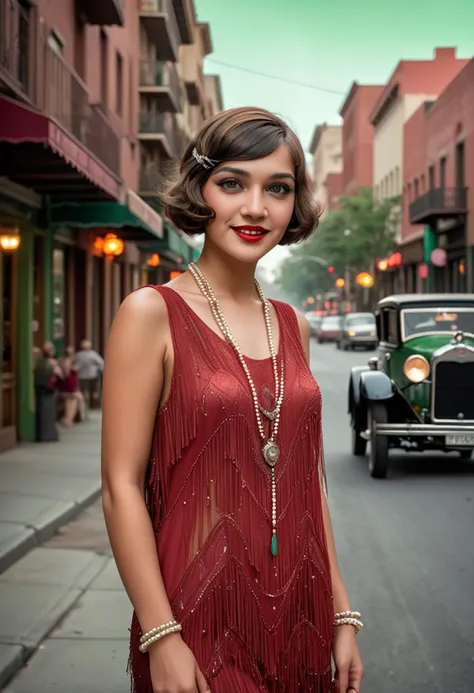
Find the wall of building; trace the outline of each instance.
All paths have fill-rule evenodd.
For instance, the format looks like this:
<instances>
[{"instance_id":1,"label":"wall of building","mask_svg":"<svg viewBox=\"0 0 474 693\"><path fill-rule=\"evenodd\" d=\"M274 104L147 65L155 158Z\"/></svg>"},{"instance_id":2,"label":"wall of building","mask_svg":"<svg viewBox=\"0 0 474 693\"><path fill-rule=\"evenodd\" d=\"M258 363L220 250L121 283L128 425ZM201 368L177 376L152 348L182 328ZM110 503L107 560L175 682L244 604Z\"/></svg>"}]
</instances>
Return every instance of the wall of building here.
<instances>
[{"instance_id":1,"label":"wall of building","mask_svg":"<svg viewBox=\"0 0 474 693\"><path fill-rule=\"evenodd\" d=\"M328 202L327 191L325 183L328 175L332 173L342 173L343 168L342 145L342 126L325 126L323 130L318 144L313 154L313 168L314 194L315 198L323 207L323 216L328 212Z\"/></svg>"},{"instance_id":2,"label":"wall of building","mask_svg":"<svg viewBox=\"0 0 474 693\"><path fill-rule=\"evenodd\" d=\"M427 104L422 104L407 121L404 126L403 143L403 168L402 185L403 189L402 200L402 224L401 239L403 243L423 234L423 225L411 225L409 219L409 207L416 194L416 187L419 195L424 194L428 188L426 157L426 118Z\"/></svg>"},{"instance_id":3,"label":"wall of building","mask_svg":"<svg viewBox=\"0 0 474 693\"><path fill-rule=\"evenodd\" d=\"M348 105L343 117L343 189L346 194L355 194L359 187L371 186L373 182L373 142L374 132L369 117L384 87L377 85L358 85L351 101Z\"/></svg>"}]
</instances>

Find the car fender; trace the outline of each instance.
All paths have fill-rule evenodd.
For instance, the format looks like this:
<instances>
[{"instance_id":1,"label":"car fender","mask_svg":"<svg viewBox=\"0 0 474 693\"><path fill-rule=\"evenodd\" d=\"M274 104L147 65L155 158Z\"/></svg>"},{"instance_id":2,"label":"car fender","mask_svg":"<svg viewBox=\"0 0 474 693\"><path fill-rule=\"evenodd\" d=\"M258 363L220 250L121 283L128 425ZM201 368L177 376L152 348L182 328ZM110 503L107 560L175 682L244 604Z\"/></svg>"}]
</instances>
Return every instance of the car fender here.
<instances>
[{"instance_id":1,"label":"car fender","mask_svg":"<svg viewBox=\"0 0 474 693\"><path fill-rule=\"evenodd\" d=\"M368 364L364 366L357 366L352 368L351 370L349 382L348 401L348 411L350 412L354 404L358 405L360 401L360 381L363 373L370 371Z\"/></svg>"},{"instance_id":2,"label":"car fender","mask_svg":"<svg viewBox=\"0 0 474 693\"><path fill-rule=\"evenodd\" d=\"M392 381L383 371L375 370L369 370L369 371L361 373L359 385L360 387L360 397L367 401L381 401L391 399L394 395L394 387Z\"/></svg>"}]
</instances>

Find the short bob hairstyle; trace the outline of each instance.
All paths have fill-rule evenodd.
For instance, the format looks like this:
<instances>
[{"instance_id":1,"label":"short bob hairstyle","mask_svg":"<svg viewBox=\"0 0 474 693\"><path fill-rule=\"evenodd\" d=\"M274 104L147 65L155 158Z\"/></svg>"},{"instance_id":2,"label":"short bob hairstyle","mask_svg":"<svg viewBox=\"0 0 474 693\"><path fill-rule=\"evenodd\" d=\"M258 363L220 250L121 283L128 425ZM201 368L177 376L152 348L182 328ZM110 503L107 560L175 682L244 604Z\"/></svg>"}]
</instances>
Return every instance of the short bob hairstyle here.
<instances>
[{"instance_id":1,"label":"short bob hairstyle","mask_svg":"<svg viewBox=\"0 0 474 693\"><path fill-rule=\"evenodd\" d=\"M184 152L178 171L168 185L160 194L165 213L178 228L189 235L204 233L207 225L214 217L214 212L206 205L201 190L213 171L198 164L193 155L194 146L201 155L222 163L226 161L253 160L267 156L274 151L283 143L287 146L295 167L295 204L293 216L279 245L289 245L306 239L317 227L321 210L313 195L312 186L307 171L304 152L300 142L293 130L279 117L263 109L248 107L242 107L221 112L205 122L199 132Z\"/></svg>"}]
</instances>

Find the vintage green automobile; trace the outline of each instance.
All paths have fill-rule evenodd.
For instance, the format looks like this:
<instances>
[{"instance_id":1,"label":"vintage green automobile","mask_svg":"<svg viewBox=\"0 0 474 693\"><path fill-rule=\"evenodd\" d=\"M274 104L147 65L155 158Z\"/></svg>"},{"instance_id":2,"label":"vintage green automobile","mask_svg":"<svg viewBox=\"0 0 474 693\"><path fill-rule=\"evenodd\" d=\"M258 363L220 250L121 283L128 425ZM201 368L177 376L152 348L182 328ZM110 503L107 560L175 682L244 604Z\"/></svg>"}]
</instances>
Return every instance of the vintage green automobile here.
<instances>
[{"instance_id":1,"label":"vintage green automobile","mask_svg":"<svg viewBox=\"0 0 474 693\"><path fill-rule=\"evenodd\" d=\"M474 446L474 294L409 294L389 296L380 301L375 312L379 345L379 356L370 358L367 366L351 368L348 403L352 434L352 453L358 456L364 455L369 441L369 472L373 478L385 478L389 468L389 449L458 451L463 459L470 459Z\"/></svg>"}]
</instances>

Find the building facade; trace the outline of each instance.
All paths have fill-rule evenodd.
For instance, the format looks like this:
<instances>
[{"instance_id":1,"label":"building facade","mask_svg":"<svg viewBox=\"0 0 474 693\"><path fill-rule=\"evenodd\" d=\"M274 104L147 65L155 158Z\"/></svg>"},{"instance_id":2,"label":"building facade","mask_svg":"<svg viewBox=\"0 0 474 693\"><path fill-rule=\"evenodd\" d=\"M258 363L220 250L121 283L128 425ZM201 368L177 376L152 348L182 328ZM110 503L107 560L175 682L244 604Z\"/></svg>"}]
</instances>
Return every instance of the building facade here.
<instances>
[{"instance_id":1,"label":"building facade","mask_svg":"<svg viewBox=\"0 0 474 693\"><path fill-rule=\"evenodd\" d=\"M181 271L195 255L194 243L163 217L157 194L162 174L183 151L196 128L211 111L202 74L202 59L211 49L209 27L196 22L192 1L144 0L123 3L119 0L37 0L0 0L0 265L2 369L0 375L0 451L20 440L35 440L34 355L46 339L53 341L60 356L66 345L77 345L84 337L92 340L94 347L103 353L112 319L124 296L146 282L167 282L172 271ZM183 48L195 48L200 56L197 72L202 92L194 93L193 76L183 72L180 63Z\"/></svg>"},{"instance_id":2,"label":"building facade","mask_svg":"<svg viewBox=\"0 0 474 693\"><path fill-rule=\"evenodd\" d=\"M338 125L330 125L324 123L316 126L310 146L310 152L313 156L312 176L314 187L314 195L316 200L321 204L323 209L322 218L327 214L331 207L334 207L334 201L328 197L328 192L327 179L329 174L336 174L341 176L343 168L342 149L342 127ZM334 184L333 180L329 191L329 195L336 187L339 191L341 183Z\"/></svg>"},{"instance_id":3,"label":"building facade","mask_svg":"<svg viewBox=\"0 0 474 693\"><path fill-rule=\"evenodd\" d=\"M373 145L374 131L369 117L383 89L382 85L361 85L354 81L339 113L343 120L342 133L343 166L342 181L342 190L345 195L355 195L360 187L368 187L373 185Z\"/></svg>"},{"instance_id":4,"label":"building facade","mask_svg":"<svg viewBox=\"0 0 474 693\"><path fill-rule=\"evenodd\" d=\"M419 288L445 292L474 292L474 226L472 221L474 214L474 60L471 60L446 87L436 100L423 103L407 122L404 129L404 143L402 252L404 263L403 271L405 283L415 276ZM416 241L423 247L423 255L421 259L408 256L406 250ZM431 254L436 248L443 250L436 262L432 263Z\"/></svg>"}]
</instances>

